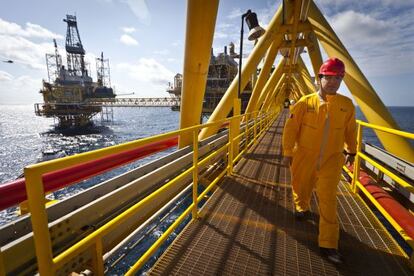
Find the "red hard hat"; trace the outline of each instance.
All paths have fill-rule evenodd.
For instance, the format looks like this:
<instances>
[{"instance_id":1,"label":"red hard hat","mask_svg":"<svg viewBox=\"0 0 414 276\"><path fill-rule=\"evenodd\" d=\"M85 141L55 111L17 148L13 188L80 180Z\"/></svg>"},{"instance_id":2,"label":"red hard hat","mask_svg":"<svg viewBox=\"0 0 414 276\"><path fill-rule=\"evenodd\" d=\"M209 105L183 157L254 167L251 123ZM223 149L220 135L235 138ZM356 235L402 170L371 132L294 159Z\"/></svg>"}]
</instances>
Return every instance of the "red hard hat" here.
<instances>
[{"instance_id":1,"label":"red hard hat","mask_svg":"<svg viewBox=\"0 0 414 276\"><path fill-rule=\"evenodd\" d=\"M336 58L330 58L324 62L321 66L319 71L319 75L342 76L342 78L345 74L345 66L343 62L340 59Z\"/></svg>"}]
</instances>

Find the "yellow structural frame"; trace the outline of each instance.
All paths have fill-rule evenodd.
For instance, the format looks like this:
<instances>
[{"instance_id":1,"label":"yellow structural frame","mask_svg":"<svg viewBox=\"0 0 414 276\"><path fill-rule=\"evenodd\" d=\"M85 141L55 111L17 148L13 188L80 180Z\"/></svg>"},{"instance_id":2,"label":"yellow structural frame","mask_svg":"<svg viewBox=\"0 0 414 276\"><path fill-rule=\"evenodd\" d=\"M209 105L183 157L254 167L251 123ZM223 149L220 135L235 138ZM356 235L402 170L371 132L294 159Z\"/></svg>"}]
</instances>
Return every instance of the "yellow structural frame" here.
<instances>
[{"instance_id":1,"label":"yellow structural frame","mask_svg":"<svg viewBox=\"0 0 414 276\"><path fill-rule=\"evenodd\" d=\"M144 208L146 204L149 204L186 176L192 173L193 177L193 202L173 224L137 262L126 275L133 275L159 247L173 230L179 225L188 214L192 213L192 218L196 219L199 215L197 204L221 179L226 173L231 174L234 166L242 156L257 140L272 123L278 114L273 112L265 114L256 112L248 114L240 115L210 123L194 126L115 146L54 160L28 166L24 170L26 178L26 186L34 236L34 242L40 275L55 275L56 271L76 255L89 248L93 249L93 271L98 275L103 275L104 270L102 238L132 216ZM53 256L51 238L49 233L42 176L46 173L70 167L75 164L79 164L128 150L173 137L187 135L189 132L192 136L193 152L193 166L184 171L157 190L126 210L122 213L67 249L56 256ZM225 123L229 123L229 141L225 145L209 154L200 161L198 151L199 137L198 133L204 128L213 126L220 127ZM198 188L198 167L206 164L221 153L228 157L228 167L219 174L200 195L197 194ZM240 121L247 116L253 119L246 120L244 132L240 132ZM246 136L245 145L242 151L234 151ZM248 143L246 138L253 134L253 139ZM0 261L0 272L5 269Z\"/></svg>"},{"instance_id":2,"label":"yellow structural frame","mask_svg":"<svg viewBox=\"0 0 414 276\"><path fill-rule=\"evenodd\" d=\"M274 95L274 88L279 79L285 74L284 81L287 85L281 93L288 93L285 97L297 100L299 97L316 91L315 87L310 74L300 56L300 48L306 46L312 66L314 75L317 76L319 68L322 63L322 57L319 46L319 42L329 57L335 56L343 60L346 66L346 74L344 80L346 85L369 122L375 124L390 128L399 129L397 124L357 65L315 4L313 0L293 0L284 2L284 9L280 6L268 26L265 34L257 43L243 67L241 76L236 76L210 117L209 122L219 120L227 117L233 107L233 100L236 96L239 77L241 78L241 87L244 88L257 67L261 59L265 57L265 63L253 89L251 98L246 109L247 113L261 110L266 99ZM410 162L414 162L414 149L404 137L395 137L389 134L376 131L377 136L387 150ZM269 74L269 70L279 51L284 51L285 58L284 64L279 63L276 69L277 73ZM217 132L217 127L212 127L201 130L200 138L205 138ZM184 110L189 112L199 117L198 109ZM197 59L198 55L194 54L189 56L186 55L186 60ZM204 93L205 86L198 89L200 96ZM183 93L183 102L188 102L187 96ZM199 97L197 107L202 103L202 97ZM266 103L266 109L275 104ZM191 115L182 113L182 117ZM188 20L187 24L194 22ZM191 78L186 78L189 83ZM195 118L191 121L195 124ZM303 35L300 39L298 34ZM195 49L198 44L193 45Z\"/></svg>"}]
</instances>

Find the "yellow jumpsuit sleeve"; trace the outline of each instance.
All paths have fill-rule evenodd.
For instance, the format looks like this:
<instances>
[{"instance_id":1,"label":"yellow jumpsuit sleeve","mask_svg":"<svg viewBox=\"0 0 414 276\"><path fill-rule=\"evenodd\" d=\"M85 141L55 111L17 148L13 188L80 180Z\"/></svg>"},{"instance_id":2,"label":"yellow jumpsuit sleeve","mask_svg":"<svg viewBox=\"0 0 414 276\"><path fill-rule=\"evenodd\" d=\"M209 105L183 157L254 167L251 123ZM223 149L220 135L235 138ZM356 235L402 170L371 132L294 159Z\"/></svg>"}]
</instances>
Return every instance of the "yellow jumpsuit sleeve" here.
<instances>
[{"instance_id":1,"label":"yellow jumpsuit sleeve","mask_svg":"<svg viewBox=\"0 0 414 276\"><path fill-rule=\"evenodd\" d=\"M293 156L293 149L298 138L300 131L300 126L302 121L303 115L306 109L306 103L303 101L298 101L293 107L290 112L289 118L286 122L283 133L282 141L283 153L284 156Z\"/></svg>"},{"instance_id":2,"label":"yellow jumpsuit sleeve","mask_svg":"<svg viewBox=\"0 0 414 276\"><path fill-rule=\"evenodd\" d=\"M355 115L355 108L352 104L352 111L347 121L345 132L345 150L349 153L356 153L356 149L357 129Z\"/></svg>"}]
</instances>

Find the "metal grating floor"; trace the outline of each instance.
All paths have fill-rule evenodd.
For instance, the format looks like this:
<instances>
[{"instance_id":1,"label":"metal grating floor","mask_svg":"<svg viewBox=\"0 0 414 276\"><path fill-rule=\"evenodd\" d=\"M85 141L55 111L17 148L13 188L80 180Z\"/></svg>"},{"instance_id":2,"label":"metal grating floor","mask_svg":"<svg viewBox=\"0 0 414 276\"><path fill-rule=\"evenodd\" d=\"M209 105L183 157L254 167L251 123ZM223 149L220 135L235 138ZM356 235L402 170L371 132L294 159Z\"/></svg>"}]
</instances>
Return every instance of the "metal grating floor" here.
<instances>
[{"instance_id":1,"label":"metal grating floor","mask_svg":"<svg viewBox=\"0 0 414 276\"><path fill-rule=\"evenodd\" d=\"M318 221L318 209L314 194L311 207L312 217L305 221L294 220L289 169L280 165L281 155L281 136L286 115L286 111L280 116L252 149L236 166L234 175L224 179L202 210L200 219L189 223L150 271L149 275L308 275L412 275L400 249L377 221L372 213L359 198L348 192L344 183L340 183L338 194L338 210L341 230L340 239L340 249L346 261L342 266L334 266L320 257L317 243Z\"/></svg>"}]
</instances>

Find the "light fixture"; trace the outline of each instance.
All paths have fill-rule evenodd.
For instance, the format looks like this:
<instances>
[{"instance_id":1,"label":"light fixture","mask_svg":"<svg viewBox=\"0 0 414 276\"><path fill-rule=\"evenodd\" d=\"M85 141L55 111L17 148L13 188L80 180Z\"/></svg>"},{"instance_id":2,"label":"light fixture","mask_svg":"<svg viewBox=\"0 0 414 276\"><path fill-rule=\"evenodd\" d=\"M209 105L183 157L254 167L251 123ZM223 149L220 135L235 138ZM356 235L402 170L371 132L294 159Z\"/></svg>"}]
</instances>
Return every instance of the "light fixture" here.
<instances>
[{"instance_id":1,"label":"light fixture","mask_svg":"<svg viewBox=\"0 0 414 276\"><path fill-rule=\"evenodd\" d=\"M241 88L241 70L242 66L243 44L243 36L244 30L243 28L244 24L244 20L246 20L246 22L249 28L249 31L248 40L253 41L251 40L256 40L260 37L265 33L265 30L260 26L259 26L256 13L253 12L249 9L247 12L242 15L241 20L240 44L239 62L238 75L238 97L240 100Z\"/></svg>"}]
</instances>

